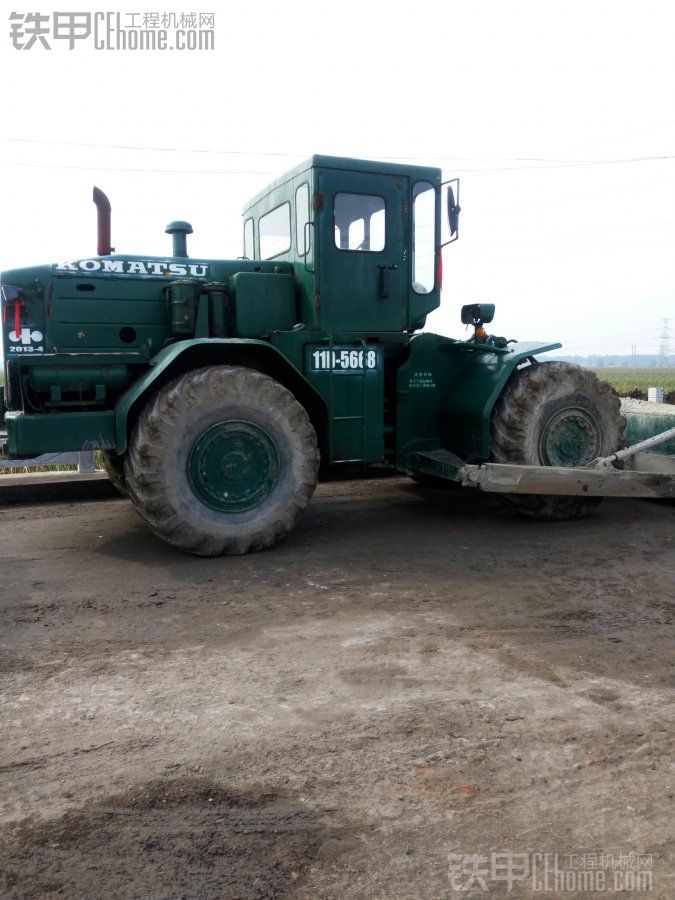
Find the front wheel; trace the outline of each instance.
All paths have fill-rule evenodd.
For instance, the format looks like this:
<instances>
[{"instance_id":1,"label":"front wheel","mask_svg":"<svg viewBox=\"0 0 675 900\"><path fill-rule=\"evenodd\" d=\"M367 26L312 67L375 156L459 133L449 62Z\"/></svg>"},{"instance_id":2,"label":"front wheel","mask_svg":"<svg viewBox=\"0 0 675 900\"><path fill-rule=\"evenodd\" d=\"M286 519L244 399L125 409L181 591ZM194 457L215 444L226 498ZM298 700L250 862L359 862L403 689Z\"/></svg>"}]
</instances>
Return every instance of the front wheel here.
<instances>
[{"instance_id":1,"label":"front wheel","mask_svg":"<svg viewBox=\"0 0 675 900\"><path fill-rule=\"evenodd\" d=\"M546 362L528 366L514 372L494 407L491 422L491 460L498 463L572 467L585 465L599 456L609 456L624 445L625 420L620 411L620 400L612 388L587 369L565 362ZM533 495L498 494L502 502L528 516L540 519L561 520L582 517L601 502L601 498Z\"/></svg>"},{"instance_id":2,"label":"front wheel","mask_svg":"<svg viewBox=\"0 0 675 900\"><path fill-rule=\"evenodd\" d=\"M241 367L211 366L186 373L160 389L140 414L134 428L125 464L126 484L138 512L158 536L181 549L201 556L236 555L268 547L291 531L297 519L309 502L317 483L319 460L316 433L304 408L285 387L262 373Z\"/></svg>"},{"instance_id":3,"label":"front wheel","mask_svg":"<svg viewBox=\"0 0 675 900\"><path fill-rule=\"evenodd\" d=\"M104 469L109 479L115 488L124 496L128 496L128 492L124 470L124 458L113 451L101 451L101 456Z\"/></svg>"}]
</instances>

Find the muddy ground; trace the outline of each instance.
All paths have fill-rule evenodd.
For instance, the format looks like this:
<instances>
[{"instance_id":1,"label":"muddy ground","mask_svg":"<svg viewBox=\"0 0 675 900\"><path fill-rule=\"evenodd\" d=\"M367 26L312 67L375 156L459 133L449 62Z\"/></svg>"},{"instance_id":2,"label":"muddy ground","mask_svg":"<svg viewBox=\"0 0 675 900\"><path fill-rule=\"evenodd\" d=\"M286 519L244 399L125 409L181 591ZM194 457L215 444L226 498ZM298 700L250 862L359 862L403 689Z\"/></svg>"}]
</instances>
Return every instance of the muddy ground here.
<instances>
[{"instance_id":1,"label":"muddy ground","mask_svg":"<svg viewBox=\"0 0 675 900\"><path fill-rule=\"evenodd\" d=\"M639 501L608 501L587 521L544 525L518 519L492 500L428 492L404 479L323 484L295 534L274 549L248 557L207 560L181 555L151 536L126 500L26 502L0 506L2 698L0 894L9 897L171 897L428 898L505 895L508 882L491 877L492 852L555 852L562 854L615 854L604 862L609 879L622 851L653 856L652 897L672 897L672 792L668 780L673 650L669 600L675 596L675 507ZM510 896L531 896L533 881L515 881ZM548 896L592 896L571 883ZM466 873L455 881L457 857ZM484 879L469 880L472 865Z\"/></svg>"}]
</instances>

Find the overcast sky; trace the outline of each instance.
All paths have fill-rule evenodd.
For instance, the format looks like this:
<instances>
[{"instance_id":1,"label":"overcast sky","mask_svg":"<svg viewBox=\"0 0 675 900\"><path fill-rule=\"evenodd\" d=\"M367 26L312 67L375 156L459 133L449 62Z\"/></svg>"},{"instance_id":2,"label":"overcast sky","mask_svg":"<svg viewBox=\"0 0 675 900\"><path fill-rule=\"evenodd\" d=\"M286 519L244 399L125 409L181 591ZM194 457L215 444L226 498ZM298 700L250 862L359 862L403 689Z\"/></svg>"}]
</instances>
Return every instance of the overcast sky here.
<instances>
[{"instance_id":1,"label":"overcast sky","mask_svg":"<svg viewBox=\"0 0 675 900\"><path fill-rule=\"evenodd\" d=\"M427 322L430 329L460 337L459 306L477 300L497 303L494 332L522 339L559 339L570 353L656 352L662 317L675 316L675 5L668 0L444 2L234 2L193 7L215 15L215 51L98 51L82 40L70 51L65 41L15 51L9 36L10 3L3 5L0 51L2 114L0 121L0 269L95 255L95 215L90 188L97 183L113 203L113 243L121 253L168 254L171 242L163 227L173 218L188 219L195 229L188 246L191 256L230 258L242 253L241 211L246 199L310 153L419 160L461 177L461 238L445 251L443 306ZM22 11L138 11L131 3L99 5L68 0L58 5L33 1L13 5ZM186 5L164 2L154 10L183 12Z\"/></svg>"}]
</instances>

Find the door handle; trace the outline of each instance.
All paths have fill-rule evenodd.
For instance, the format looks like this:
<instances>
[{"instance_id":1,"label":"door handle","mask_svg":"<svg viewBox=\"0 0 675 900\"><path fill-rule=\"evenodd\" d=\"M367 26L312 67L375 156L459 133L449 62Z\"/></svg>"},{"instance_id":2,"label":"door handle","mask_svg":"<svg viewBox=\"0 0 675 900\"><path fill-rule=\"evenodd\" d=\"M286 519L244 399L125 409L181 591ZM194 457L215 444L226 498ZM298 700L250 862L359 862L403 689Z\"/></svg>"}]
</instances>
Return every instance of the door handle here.
<instances>
[{"instance_id":1,"label":"door handle","mask_svg":"<svg viewBox=\"0 0 675 900\"><path fill-rule=\"evenodd\" d=\"M304 225L303 234L304 248L304 269L313 275L315 270L308 265L308 261L312 239L311 237L314 227L314 223L308 220Z\"/></svg>"},{"instance_id":2,"label":"door handle","mask_svg":"<svg viewBox=\"0 0 675 900\"><path fill-rule=\"evenodd\" d=\"M389 265L381 264L377 266L380 270L380 299L388 299L390 292L390 272L397 269L398 265Z\"/></svg>"}]
</instances>

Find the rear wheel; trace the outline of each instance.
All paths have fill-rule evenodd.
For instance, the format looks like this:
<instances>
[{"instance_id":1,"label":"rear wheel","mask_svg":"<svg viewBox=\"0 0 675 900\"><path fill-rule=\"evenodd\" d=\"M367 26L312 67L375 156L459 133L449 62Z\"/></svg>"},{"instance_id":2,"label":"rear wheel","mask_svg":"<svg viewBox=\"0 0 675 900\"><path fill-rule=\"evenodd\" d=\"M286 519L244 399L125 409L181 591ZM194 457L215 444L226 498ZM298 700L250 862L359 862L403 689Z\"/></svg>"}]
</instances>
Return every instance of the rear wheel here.
<instances>
[{"instance_id":1,"label":"rear wheel","mask_svg":"<svg viewBox=\"0 0 675 900\"><path fill-rule=\"evenodd\" d=\"M262 373L241 367L213 366L185 373L161 389L142 412L135 425L125 466L127 485L136 508L155 533L178 548L200 555L240 554L268 547L291 531L297 519L309 502L317 482L319 455L316 434L305 410L285 387Z\"/></svg>"},{"instance_id":2,"label":"rear wheel","mask_svg":"<svg viewBox=\"0 0 675 900\"><path fill-rule=\"evenodd\" d=\"M598 379L594 373L575 365L562 362L547 362L532 365L514 372L493 410L491 424L491 457L494 462L567 467L582 466L599 456L608 456L624 445L625 420L620 412L620 400L611 387ZM525 515L541 519L561 520L582 517L601 502L601 498L531 495L499 495L502 501Z\"/></svg>"}]
</instances>

